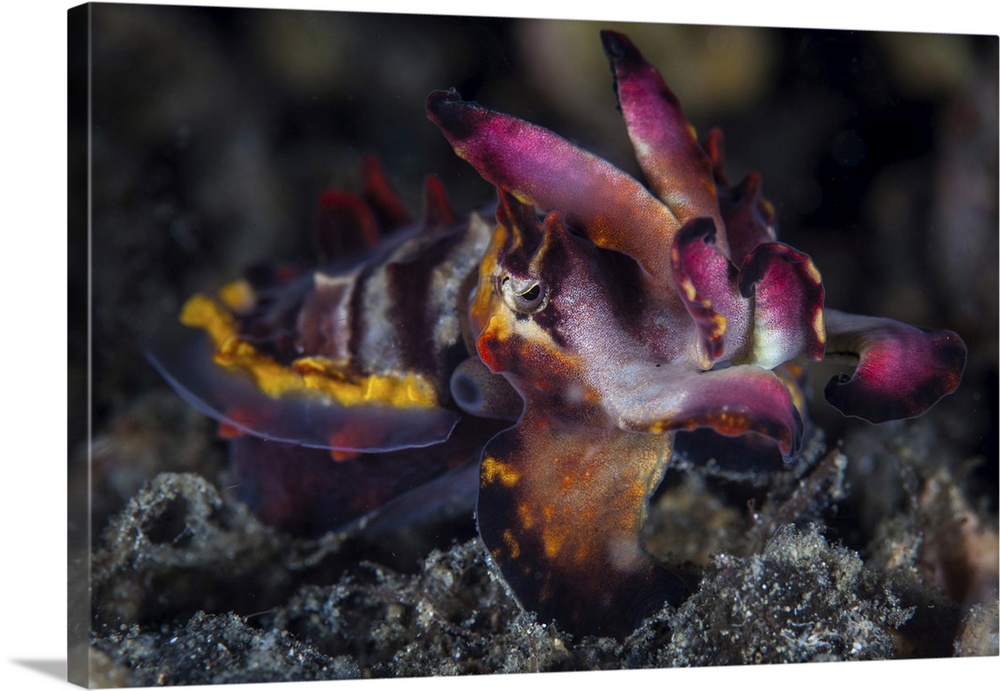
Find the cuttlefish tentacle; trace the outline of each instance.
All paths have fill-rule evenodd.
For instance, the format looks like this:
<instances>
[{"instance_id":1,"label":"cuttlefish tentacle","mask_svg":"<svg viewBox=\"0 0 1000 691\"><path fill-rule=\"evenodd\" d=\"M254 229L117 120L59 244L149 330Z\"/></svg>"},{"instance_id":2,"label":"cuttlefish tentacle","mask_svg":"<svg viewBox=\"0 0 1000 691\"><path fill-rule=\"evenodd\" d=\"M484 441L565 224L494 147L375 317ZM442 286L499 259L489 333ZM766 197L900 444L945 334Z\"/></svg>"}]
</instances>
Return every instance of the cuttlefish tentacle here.
<instances>
[{"instance_id":1,"label":"cuttlefish tentacle","mask_svg":"<svg viewBox=\"0 0 1000 691\"><path fill-rule=\"evenodd\" d=\"M750 172L738 186L719 186L719 204L726 227L730 250L734 262L739 266L751 250L760 244L775 241L776 235L773 206L760 194L761 180L759 173Z\"/></svg>"},{"instance_id":2,"label":"cuttlefish tentacle","mask_svg":"<svg viewBox=\"0 0 1000 691\"><path fill-rule=\"evenodd\" d=\"M624 636L679 589L663 568L642 549L639 538L645 516L646 498L659 482L671 453L669 437L622 432L609 424L593 425L551 417L550 411L529 404L519 425L493 439L483 453L477 514L480 533L492 557L521 604L544 621L557 620L563 628L574 632Z\"/></svg>"},{"instance_id":3,"label":"cuttlefish tentacle","mask_svg":"<svg viewBox=\"0 0 1000 691\"><path fill-rule=\"evenodd\" d=\"M610 163L582 149L544 128L461 99L456 90L431 92L426 105L428 117L440 127L458 155L469 162L488 181L509 191L523 203L563 214L568 224L583 233L597 245L624 252L635 258L649 275L661 280L669 280L668 249L681 221L639 182Z\"/></svg>"},{"instance_id":4,"label":"cuttlefish tentacle","mask_svg":"<svg viewBox=\"0 0 1000 691\"><path fill-rule=\"evenodd\" d=\"M738 282L741 295L753 304L751 331L748 362L767 369L771 369L798 356L815 361L823 359L826 340L826 332L824 314L824 291L819 272L809 256L779 242L770 242L757 245L748 255L740 271Z\"/></svg>"},{"instance_id":5,"label":"cuttlefish tentacle","mask_svg":"<svg viewBox=\"0 0 1000 691\"><path fill-rule=\"evenodd\" d=\"M684 371L679 368L657 368L646 364L645 371L625 369L619 389L608 391L605 404L623 429L661 434L672 431L708 428L725 436L740 436L750 434L765 438L777 446L786 459L800 452L804 425L786 384L775 372L751 365L742 365L707 371Z\"/></svg>"},{"instance_id":6,"label":"cuttlefish tentacle","mask_svg":"<svg viewBox=\"0 0 1000 691\"><path fill-rule=\"evenodd\" d=\"M697 338L694 345L698 364L701 369L710 369L716 361L741 349L747 335L746 331L729 325L745 325L749 322L751 306L738 291L739 271L717 245L719 235L711 218L698 218L686 224L678 234L671 250L671 266L675 283L679 288L681 297L696 328Z\"/></svg>"},{"instance_id":7,"label":"cuttlefish tentacle","mask_svg":"<svg viewBox=\"0 0 1000 691\"><path fill-rule=\"evenodd\" d=\"M825 387L825 398L844 414L875 422L914 417L919 415L941 398L955 391L961 379L967 356L967 349L961 338L953 331L924 329L890 319L856 315L828 309L826 315L828 336L827 355L834 359L841 357L857 364L852 375L842 374L831 379Z\"/></svg>"},{"instance_id":8,"label":"cuttlefish tentacle","mask_svg":"<svg viewBox=\"0 0 1000 691\"><path fill-rule=\"evenodd\" d=\"M718 361L724 360L771 369L800 355L813 360L823 359L825 341L823 310L824 293L819 272L808 256L778 242L761 243L749 252L739 270L718 248L715 227L709 218L698 218L687 223L677 235L671 253L674 281L695 326L694 358L701 369L710 369Z\"/></svg>"},{"instance_id":9,"label":"cuttlefish tentacle","mask_svg":"<svg viewBox=\"0 0 1000 691\"><path fill-rule=\"evenodd\" d=\"M713 173L713 162L698 143L693 129L686 119L678 99L666 85L658 71L646 61L631 41L624 35L610 31L601 31L601 39L614 76L616 94L637 159L648 183L655 194L682 223L698 217L710 217L717 228L723 228ZM728 245L724 233L718 236L719 251L728 256Z\"/></svg>"}]
</instances>

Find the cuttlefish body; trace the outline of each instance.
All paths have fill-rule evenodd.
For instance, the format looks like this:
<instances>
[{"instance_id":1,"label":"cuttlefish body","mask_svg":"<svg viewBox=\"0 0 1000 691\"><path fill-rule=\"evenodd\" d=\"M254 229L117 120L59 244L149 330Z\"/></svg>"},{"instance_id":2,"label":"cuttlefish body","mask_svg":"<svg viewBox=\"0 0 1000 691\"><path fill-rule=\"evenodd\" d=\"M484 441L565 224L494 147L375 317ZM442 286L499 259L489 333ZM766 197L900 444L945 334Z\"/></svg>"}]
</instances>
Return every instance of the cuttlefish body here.
<instances>
[{"instance_id":1,"label":"cuttlefish body","mask_svg":"<svg viewBox=\"0 0 1000 691\"><path fill-rule=\"evenodd\" d=\"M255 270L211 298L197 294L184 306L181 333L150 346L149 358L181 395L220 421L220 432L230 440L235 489L263 520L288 531L309 534L411 520L432 505L458 499L467 511L479 483L476 513L480 534L503 578L523 607L573 633L624 636L666 601L680 596L678 580L644 551L639 541L647 504L682 441L691 462L723 457L730 468L774 467L800 452L806 427L801 365L832 356L854 368L829 381L826 399L845 414L876 422L919 415L959 385L967 350L958 335L827 309L819 270L808 256L776 240L772 207L760 196L757 174L731 185L724 170L720 133L712 131L700 145L676 98L627 37L606 31L601 36L613 71L618 101L646 183L543 128L463 100L454 90L433 92L426 109L457 152L498 189L496 213L460 215L452 211L439 181L428 179L423 219L412 221L374 163L368 163L362 196L330 190L321 197L320 268Z\"/></svg>"}]
</instances>

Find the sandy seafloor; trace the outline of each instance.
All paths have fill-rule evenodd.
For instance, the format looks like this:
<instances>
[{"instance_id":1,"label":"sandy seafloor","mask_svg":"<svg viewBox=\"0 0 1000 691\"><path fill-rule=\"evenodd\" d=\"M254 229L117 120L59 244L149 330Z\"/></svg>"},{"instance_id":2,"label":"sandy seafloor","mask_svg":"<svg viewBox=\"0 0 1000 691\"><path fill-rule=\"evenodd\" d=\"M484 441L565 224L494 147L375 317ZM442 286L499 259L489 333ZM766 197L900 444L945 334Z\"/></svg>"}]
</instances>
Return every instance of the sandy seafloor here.
<instances>
[{"instance_id":1,"label":"sandy seafloor","mask_svg":"<svg viewBox=\"0 0 1000 691\"><path fill-rule=\"evenodd\" d=\"M635 173L596 32L606 24L99 5L93 9L93 272L71 275L71 314L89 277L93 290L93 446L75 445L70 478L82 482L91 463L92 626L71 659L89 659L93 685L121 686L983 655L997 655L997 39L971 37L618 24L663 72L696 128L723 127L731 178L758 170L778 216L781 239L811 255L823 274L829 306L958 331L971 352L962 387L923 418L876 426L844 419L819 401L809 409L817 433L804 461L785 473L737 483L693 467L672 469L651 504L646 545L689 583L691 597L651 618L627 640L575 639L522 613L488 570L469 515L426 531L419 526L377 539L298 540L262 525L227 492L226 451L212 424L179 400L141 357L142 340L171 318L187 294L217 286L262 257L309 263L315 197L324 187L356 185L362 155L377 152L400 195L416 213L424 174L441 176L459 210L491 202L493 192L452 150L422 112L428 91L455 86L464 96L546 126ZM71 381L86 375L77 363L87 336L71 331ZM84 439L85 420L71 417L72 438ZM817 392L831 373L818 367L813 380Z\"/></svg>"}]
</instances>

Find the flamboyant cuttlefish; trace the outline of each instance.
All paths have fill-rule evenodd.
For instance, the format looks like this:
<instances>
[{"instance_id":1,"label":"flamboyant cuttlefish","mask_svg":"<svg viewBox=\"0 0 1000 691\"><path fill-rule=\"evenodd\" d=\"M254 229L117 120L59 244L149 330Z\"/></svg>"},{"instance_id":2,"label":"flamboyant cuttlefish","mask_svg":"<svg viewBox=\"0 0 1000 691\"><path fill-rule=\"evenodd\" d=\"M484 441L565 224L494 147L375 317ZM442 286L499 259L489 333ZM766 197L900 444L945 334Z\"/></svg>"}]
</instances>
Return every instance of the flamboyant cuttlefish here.
<instances>
[{"instance_id":1,"label":"flamboyant cuttlefish","mask_svg":"<svg viewBox=\"0 0 1000 691\"><path fill-rule=\"evenodd\" d=\"M212 298L196 294L183 308L184 333L151 349L150 359L180 393L221 422L220 431L231 439L232 466L242 496L263 519L288 530L314 533L340 527L392 502L418 503L447 494L472 497L478 468L477 522L482 541L522 606L572 632L624 635L671 596L672 578L639 544L646 503L671 460L678 434L720 442L705 446L739 464L792 457L800 450L804 431L800 363L832 355L854 360L854 371L829 381L825 398L845 414L876 422L919 415L958 386L967 352L957 334L825 309L820 273L809 257L776 240L772 207L759 196L756 174L733 186L725 175L718 131L699 144L673 93L625 36L605 31L601 36L626 124L646 185L545 129L461 99L455 91L432 92L425 107L457 153L498 189L495 223L488 212L457 215L434 177L426 183L424 216L415 223L391 191L376 163L368 161L362 196L330 190L322 195L319 243L325 262L320 269L257 268ZM361 262L346 262L361 249L369 252Z\"/></svg>"}]
</instances>

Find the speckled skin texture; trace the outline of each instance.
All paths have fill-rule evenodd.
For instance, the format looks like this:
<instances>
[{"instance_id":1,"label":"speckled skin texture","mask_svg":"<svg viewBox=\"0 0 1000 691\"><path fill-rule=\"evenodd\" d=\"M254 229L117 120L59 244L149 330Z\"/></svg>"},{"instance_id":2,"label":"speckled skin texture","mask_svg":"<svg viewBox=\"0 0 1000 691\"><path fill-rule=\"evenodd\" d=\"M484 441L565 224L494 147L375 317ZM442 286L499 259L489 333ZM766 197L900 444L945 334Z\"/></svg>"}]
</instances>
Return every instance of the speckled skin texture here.
<instances>
[{"instance_id":1,"label":"speckled skin texture","mask_svg":"<svg viewBox=\"0 0 1000 691\"><path fill-rule=\"evenodd\" d=\"M455 22L334 15L302 15L117 7L97 17L95 52L95 271L94 275L95 411L94 488L95 616L91 638L96 681L132 684L571 669L783 660L988 654L997 614L985 555L996 549L996 251L962 255L961 247L995 247L995 193L982 201L972 190L995 184L996 42L951 38L941 44L964 69L911 83L900 68L925 37L753 31L759 55L798 55L763 66L761 81L744 88L742 99L719 104L707 77L700 97L668 76L697 126L723 125L730 168L760 170L783 227L781 238L821 260L831 304L956 329L970 346L970 359L962 389L925 418L875 428L810 410L821 436L808 464L773 480L734 481L670 470L646 524L650 551L674 566L693 595L680 609L662 611L627 641L573 639L531 624L490 576L473 545L439 554L421 566L433 543L448 551L450 535L472 539L468 518L420 544L410 531L366 543L300 542L264 527L227 498L224 451L211 427L176 401L142 360L137 344L161 322L172 318L184 297L275 253L308 262L308 240L318 190L356 175L362 150L378 150L410 208L419 208L420 178L430 170L447 180L456 208L473 208L491 195L421 114L429 90L454 85L467 97L515 111L624 163L630 158L601 62L590 75L612 118L604 135L575 122L583 107L564 113L527 74L559 69L529 52L541 33L560 41L570 28L547 22ZM780 626L726 649L717 646L720 613L771 559L797 583L814 582L817 553L836 569L812 612L801 610L794 628L824 635L788 642ZM395 67L343 70L331 58L327 30L362 37L377 28L399 34L388 56L357 48L356 55L398 60ZM222 665L173 664L174 638L209 659L209 637L225 636L237 654ZM410 47L435 47L413 79L394 79ZM322 617L350 619L370 636L368 647L345 646L342 630ZM926 529L955 514L967 517L959 542ZM674 44L705 45L702 29L664 27ZM599 51L591 25L574 28L573 49ZM847 602L858 604L863 632L835 615ZM141 496L138 489L164 471L198 473L198 480L159 479ZM152 533L127 559L126 530ZM826 450L840 441L846 461L825 464ZM288 667L274 651L295 651L306 663ZM150 584L172 583L165 597L149 602ZM171 555L153 546L184 533ZM77 446L73 468L80 478L87 453ZM245 553L259 569L255 571L225 556ZM799 529L770 536L793 515ZM405 545L419 545L395 563L390 554ZM167 526L156 519L164 502L172 508ZM865 79L851 77L847 64L861 65ZM458 660L440 654L461 642ZM196 569L209 562L215 585ZM433 582L436 598L418 597ZM360 555L376 566L355 566Z\"/></svg>"}]
</instances>

